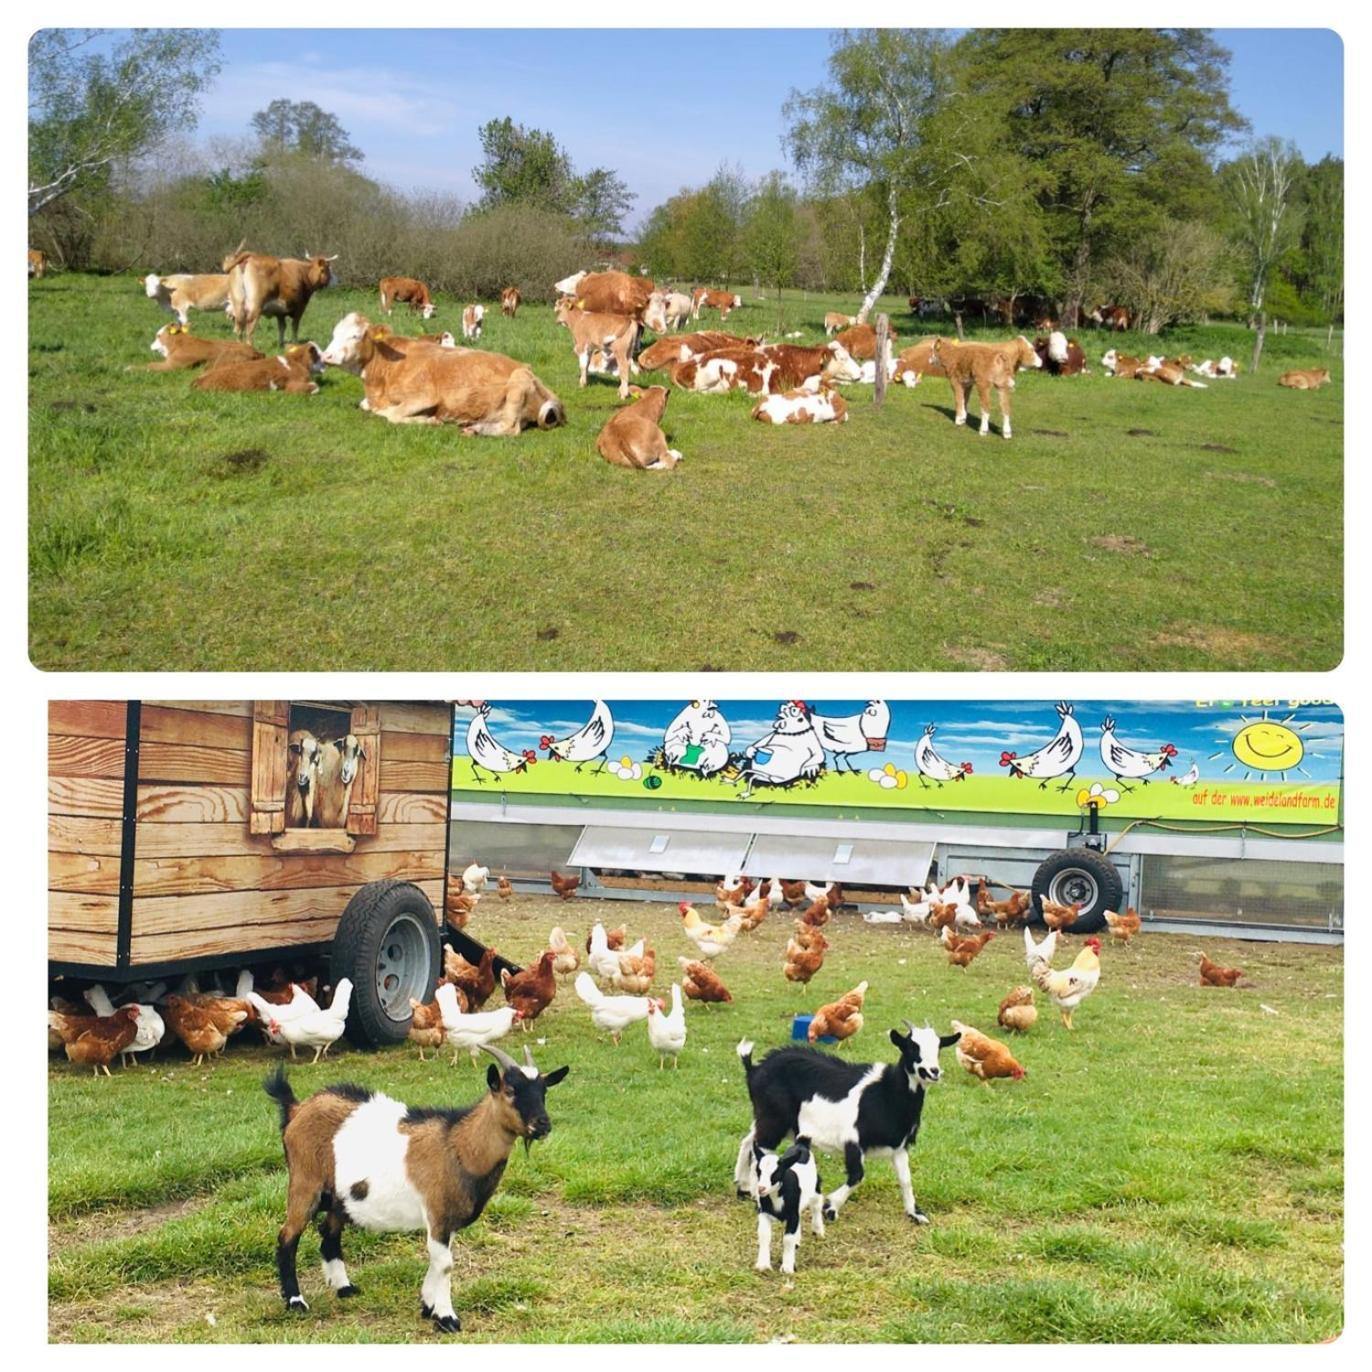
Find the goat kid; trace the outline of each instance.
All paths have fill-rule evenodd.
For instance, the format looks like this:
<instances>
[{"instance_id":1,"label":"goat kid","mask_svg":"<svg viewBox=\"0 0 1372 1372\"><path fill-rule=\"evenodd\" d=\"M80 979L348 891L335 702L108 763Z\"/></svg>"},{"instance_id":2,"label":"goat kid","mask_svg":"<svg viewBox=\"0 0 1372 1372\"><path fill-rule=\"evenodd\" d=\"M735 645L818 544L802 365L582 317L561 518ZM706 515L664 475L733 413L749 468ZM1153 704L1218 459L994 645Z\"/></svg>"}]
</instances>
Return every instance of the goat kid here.
<instances>
[{"instance_id":1,"label":"goat kid","mask_svg":"<svg viewBox=\"0 0 1372 1372\"><path fill-rule=\"evenodd\" d=\"M813 1234L824 1235L823 1201L817 1164L808 1139L798 1137L787 1153L761 1152L756 1161L757 1178L758 1254L754 1269L760 1272L771 1270L770 1254L772 1231L778 1224L783 1228L781 1273L794 1274L802 1216L809 1211Z\"/></svg>"},{"instance_id":2,"label":"goat kid","mask_svg":"<svg viewBox=\"0 0 1372 1372\"><path fill-rule=\"evenodd\" d=\"M452 1236L478 1219L499 1184L516 1140L523 1139L526 1147L551 1132L544 1094L568 1074L566 1065L542 1076L527 1049L525 1066L490 1044L483 1048L497 1061L488 1068L488 1093L471 1106L452 1109L412 1107L358 1085L336 1084L298 1102L281 1067L263 1083L265 1091L278 1104L288 1172L287 1214L276 1244L281 1297L290 1311L308 1311L297 1279L296 1256L300 1236L312 1217L318 1214L324 1278L340 1299L357 1293L344 1264L340 1235L346 1223L384 1232L423 1230L427 1237L429 1268L421 1288L420 1312L446 1334L462 1328L451 1301Z\"/></svg>"}]
</instances>

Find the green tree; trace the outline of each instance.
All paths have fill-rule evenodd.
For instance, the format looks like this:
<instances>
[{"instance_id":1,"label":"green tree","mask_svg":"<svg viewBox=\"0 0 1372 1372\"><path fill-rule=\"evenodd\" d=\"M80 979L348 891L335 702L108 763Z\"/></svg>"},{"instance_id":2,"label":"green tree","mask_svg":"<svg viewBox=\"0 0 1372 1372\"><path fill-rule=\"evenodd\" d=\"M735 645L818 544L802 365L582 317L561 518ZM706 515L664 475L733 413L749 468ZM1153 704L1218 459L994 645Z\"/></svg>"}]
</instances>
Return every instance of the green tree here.
<instances>
[{"instance_id":1,"label":"green tree","mask_svg":"<svg viewBox=\"0 0 1372 1372\"><path fill-rule=\"evenodd\" d=\"M790 126L784 140L794 164L822 195L878 188L886 204L885 245L878 269L857 316L864 321L890 278L900 230L902 199L918 185L922 164L921 153L927 118L938 109L947 91L942 67L948 41L938 31L879 29L836 34L828 63L829 84L808 92L793 91L783 109Z\"/></svg>"},{"instance_id":2,"label":"green tree","mask_svg":"<svg viewBox=\"0 0 1372 1372\"><path fill-rule=\"evenodd\" d=\"M185 29L138 29L108 44L105 31L45 29L35 34L29 45L29 124L28 213L34 215L74 192L106 189L115 165L145 155L170 133L195 127L199 96L220 69L218 31Z\"/></svg>"},{"instance_id":3,"label":"green tree","mask_svg":"<svg viewBox=\"0 0 1372 1372\"><path fill-rule=\"evenodd\" d=\"M959 98L988 103L1011 149L1041 168L1046 175L1039 200L1046 214L1051 249L1064 279L1063 319L1069 326L1077 324L1099 260L1169 212L1185 217L1210 194L1211 159L1224 138L1247 125L1228 103L1227 52L1203 31L1187 29L990 29L969 31L955 46Z\"/></svg>"},{"instance_id":4,"label":"green tree","mask_svg":"<svg viewBox=\"0 0 1372 1372\"><path fill-rule=\"evenodd\" d=\"M1344 172L1342 159L1326 157L1309 169L1306 187L1303 223L1303 239L1310 290L1319 302L1323 315L1332 325L1342 317L1344 293Z\"/></svg>"},{"instance_id":5,"label":"green tree","mask_svg":"<svg viewBox=\"0 0 1372 1372\"><path fill-rule=\"evenodd\" d=\"M570 159L551 133L517 124L508 116L503 119L489 121L478 130L484 161L472 171L473 179L483 192L480 204L483 210L507 204L521 203L556 213L571 214L575 207L577 186Z\"/></svg>"},{"instance_id":6,"label":"green tree","mask_svg":"<svg viewBox=\"0 0 1372 1372\"><path fill-rule=\"evenodd\" d=\"M365 154L351 143L349 135L336 116L310 101L298 102L279 97L251 117L251 128L269 152L289 152L346 166L363 160Z\"/></svg>"},{"instance_id":7,"label":"green tree","mask_svg":"<svg viewBox=\"0 0 1372 1372\"><path fill-rule=\"evenodd\" d=\"M1285 252L1300 240L1300 212L1293 203L1293 188L1303 164L1293 144L1275 137L1257 140L1246 153L1230 162L1223 171L1232 212L1232 237L1244 263L1250 311L1257 325L1251 368L1258 370L1266 332L1265 297L1272 269Z\"/></svg>"},{"instance_id":8,"label":"green tree","mask_svg":"<svg viewBox=\"0 0 1372 1372\"><path fill-rule=\"evenodd\" d=\"M1104 265L1103 277L1114 299L1128 308L1143 333L1156 334L1173 322L1194 320L1202 316L1213 292L1223 283L1227 275L1226 246L1221 236L1204 222L1165 220L1153 231L1140 235L1122 254Z\"/></svg>"},{"instance_id":9,"label":"green tree","mask_svg":"<svg viewBox=\"0 0 1372 1372\"><path fill-rule=\"evenodd\" d=\"M779 172L773 172L761 181L747 208L742 229L742 250L747 261L761 282L776 291L777 327L781 329L781 289L793 280L798 263L801 233L796 194Z\"/></svg>"},{"instance_id":10,"label":"green tree","mask_svg":"<svg viewBox=\"0 0 1372 1372\"><path fill-rule=\"evenodd\" d=\"M576 178L573 189L573 215L594 243L603 248L623 236L623 219L629 212L636 197L619 175L608 168L596 168Z\"/></svg>"}]
</instances>

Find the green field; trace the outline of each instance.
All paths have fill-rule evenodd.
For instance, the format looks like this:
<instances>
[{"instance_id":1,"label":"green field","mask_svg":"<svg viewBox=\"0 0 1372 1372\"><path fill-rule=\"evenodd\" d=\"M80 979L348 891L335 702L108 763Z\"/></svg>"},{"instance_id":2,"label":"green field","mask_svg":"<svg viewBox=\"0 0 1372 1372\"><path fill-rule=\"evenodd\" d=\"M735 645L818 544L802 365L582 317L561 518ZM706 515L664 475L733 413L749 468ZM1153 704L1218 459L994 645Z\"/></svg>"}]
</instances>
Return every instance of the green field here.
<instances>
[{"instance_id":1,"label":"green field","mask_svg":"<svg viewBox=\"0 0 1372 1372\"><path fill-rule=\"evenodd\" d=\"M750 422L748 397L673 395L665 427L687 462L672 475L626 473L599 460L592 441L617 401L606 380L578 393L572 348L547 307L527 306L513 323L489 309L482 345L527 360L568 405L568 427L515 440L465 439L456 430L390 426L359 411L360 381L332 372L318 396L192 394L187 375L132 372L164 318L133 279L61 275L30 284L30 653L43 669L467 670L1330 669L1342 655L1342 361L1334 359L1335 384L1315 394L1283 391L1274 382L1283 367L1329 364L1322 336L1271 336L1263 373L1195 392L1106 380L1097 363L1108 342L1141 352L1160 340L1083 333L1094 374L1069 380L1022 374L1016 392L1013 442L956 428L945 382L896 389L880 413L853 387L848 425L775 429ZM1161 339L1164 350L1247 359L1251 337L1241 328L1181 329ZM376 311L371 291L333 288L311 303L305 332L323 343L347 310ZM847 297L791 295L784 302L785 327L818 341L825 310L855 308ZM750 291L727 325L742 333L776 329L776 309ZM907 339L931 331L888 298L893 326ZM435 325L458 327L458 302L444 299ZM196 330L225 335L227 320L199 315Z\"/></svg>"},{"instance_id":2,"label":"green field","mask_svg":"<svg viewBox=\"0 0 1372 1372\"><path fill-rule=\"evenodd\" d=\"M903 787L886 789L868 778L866 769L854 774L827 769L812 783L801 782L787 789L757 786L745 800L742 786L719 777L706 778L641 763L642 777L627 781L589 765L579 773L572 765L550 762L492 780L483 772L481 782L474 781L471 759L458 755L452 761L453 787L463 801L506 795L513 797L588 797L667 808L676 801L711 808L796 806L845 811L871 808L893 812L889 817L918 819L950 813L967 814L1053 815L1073 821L1081 816L1076 797L1099 779L1104 787L1117 788L1118 799L1102 809L1102 820L1162 819L1203 823L1244 819L1263 824L1327 825L1340 823L1339 786L1333 783L1205 782L1193 787L1171 785L1166 778L1127 791L1112 777L1077 776L1064 791L1056 780L1043 790L1034 781L1003 776L970 776L959 782L921 788L916 770L910 764ZM651 776L662 783L651 790L643 784Z\"/></svg>"},{"instance_id":3,"label":"green field","mask_svg":"<svg viewBox=\"0 0 1372 1372\"><path fill-rule=\"evenodd\" d=\"M890 1060L885 1030L904 1016L946 1027L952 1017L992 1031L999 999L1026 976L1019 937L997 937L967 972L950 967L929 935L836 917L832 952L808 991L782 980L778 965L789 922L775 915L716 962L736 997L729 1007L688 1006L689 1037L678 1072L661 1072L640 1025L616 1048L593 1032L585 1007L565 988L535 1027L539 1065L573 1067L549 1098L554 1132L527 1156L518 1151L485 1218L459 1238L453 1288L465 1341L1143 1341L1310 1342L1332 1338L1343 1326L1343 950L1205 939L1214 959L1246 968L1252 984L1231 992L1197 986L1193 938L1147 933L1127 949L1105 946L1101 984L1066 1032L1043 1002L1037 1028L1013 1045L1027 1076L979 1086L945 1053L946 1083L931 1092L912 1165L916 1195L933 1224L917 1229L904 1218L890 1164L878 1160L825 1238L804 1237L794 1280L752 1273L756 1221L732 1191L732 1164L750 1115L734 1044L746 1034L762 1049L788 1038L790 1018L868 978L867 1024L845 1055ZM274 1113L258 1085L277 1052L236 1042L214 1067L193 1071L179 1048L160 1051L157 1063L97 1081L59 1058L49 1070L50 1335L59 1341L440 1341L416 1310L425 1261L419 1235L344 1235L349 1269L363 1294L342 1304L323 1290L312 1233L300 1246L308 1316L286 1316L277 1297L272 1254L284 1203L284 1174ZM671 906L523 896L481 904L470 931L521 962L537 953L554 921L581 935L596 917L648 936L659 951L659 988L665 988L688 945ZM477 1074L398 1049L291 1069L297 1093L351 1078L415 1103L461 1103L481 1090ZM826 1189L841 1177L836 1159L820 1160Z\"/></svg>"}]
</instances>

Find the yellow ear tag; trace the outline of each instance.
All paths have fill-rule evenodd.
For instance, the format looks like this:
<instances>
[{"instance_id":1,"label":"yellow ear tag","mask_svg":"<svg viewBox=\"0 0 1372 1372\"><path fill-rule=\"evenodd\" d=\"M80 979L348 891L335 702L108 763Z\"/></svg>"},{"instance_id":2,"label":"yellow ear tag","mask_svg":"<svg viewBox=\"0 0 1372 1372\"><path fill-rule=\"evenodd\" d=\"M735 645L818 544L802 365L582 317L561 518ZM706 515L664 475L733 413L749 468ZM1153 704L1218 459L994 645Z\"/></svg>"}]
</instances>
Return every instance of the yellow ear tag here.
<instances>
[{"instance_id":1,"label":"yellow ear tag","mask_svg":"<svg viewBox=\"0 0 1372 1372\"><path fill-rule=\"evenodd\" d=\"M378 328L373 331L372 335L373 339L379 341L385 338L386 334L384 329Z\"/></svg>"}]
</instances>

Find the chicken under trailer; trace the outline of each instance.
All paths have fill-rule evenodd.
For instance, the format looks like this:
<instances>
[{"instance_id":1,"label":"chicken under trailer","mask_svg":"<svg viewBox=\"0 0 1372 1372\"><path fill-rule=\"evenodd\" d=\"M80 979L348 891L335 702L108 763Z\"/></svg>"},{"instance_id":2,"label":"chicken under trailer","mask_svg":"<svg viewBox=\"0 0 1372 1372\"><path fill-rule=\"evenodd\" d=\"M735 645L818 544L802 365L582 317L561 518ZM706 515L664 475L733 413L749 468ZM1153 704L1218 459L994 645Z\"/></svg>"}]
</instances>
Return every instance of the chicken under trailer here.
<instances>
[{"instance_id":1,"label":"chicken under trailer","mask_svg":"<svg viewBox=\"0 0 1372 1372\"><path fill-rule=\"evenodd\" d=\"M613 810L453 799L450 855L457 870L474 854L521 892L547 892L549 869L581 872L580 894L608 900L673 901L711 897L718 877L730 873L841 882L852 901L864 908L898 908L898 892L936 873L943 881L961 873L986 876L989 885L1028 888L1057 901L1089 894L1097 902L1090 925L1103 925L1100 909L1133 906L1151 927L1201 935L1328 943L1342 942L1342 841L1272 837L1240 828L1224 833L1178 832L1140 824L1097 835L1036 825L984 825ZM1220 872L1211 909L1188 909L1166 899L1174 867L1183 868L1183 900L1205 900L1204 870ZM1242 894L1245 880L1257 894L1256 906Z\"/></svg>"}]
</instances>

